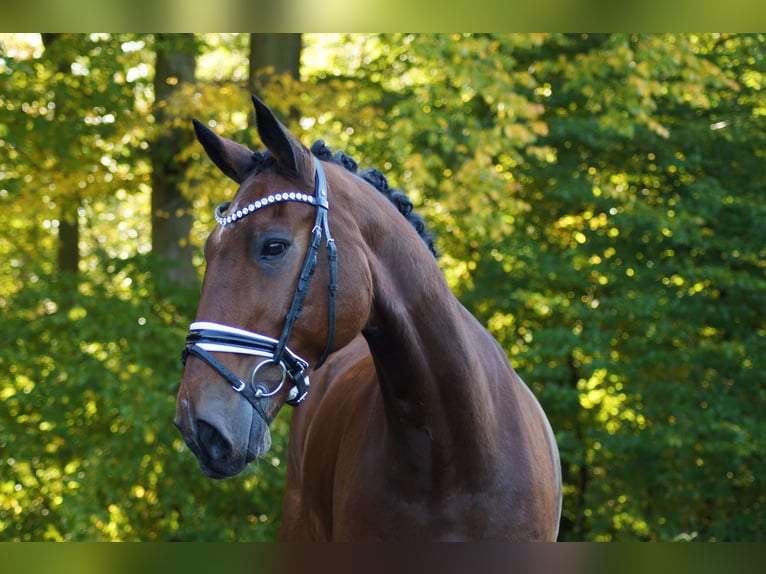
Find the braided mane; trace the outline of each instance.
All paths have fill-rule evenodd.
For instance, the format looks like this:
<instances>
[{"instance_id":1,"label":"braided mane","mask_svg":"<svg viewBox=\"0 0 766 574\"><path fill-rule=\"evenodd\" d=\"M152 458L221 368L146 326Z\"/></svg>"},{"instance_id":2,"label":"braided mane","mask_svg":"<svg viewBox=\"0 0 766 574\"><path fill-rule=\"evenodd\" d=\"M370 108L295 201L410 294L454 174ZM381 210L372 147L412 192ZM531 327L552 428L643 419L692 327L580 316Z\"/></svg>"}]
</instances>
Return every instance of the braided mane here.
<instances>
[{"instance_id":1,"label":"braided mane","mask_svg":"<svg viewBox=\"0 0 766 574\"><path fill-rule=\"evenodd\" d=\"M413 204L406 194L399 190L390 187L386 177L382 172L374 168L368 168L358 173L358 163L344 152L338 151L334 154L323 140L317 140L311 147L311 152L319 159L340 165L370 184L390 201L412 226L424 242L434 257L438 257L432 234L428 231L422 217L413 211Z\"/></svg>"}]
</instances>

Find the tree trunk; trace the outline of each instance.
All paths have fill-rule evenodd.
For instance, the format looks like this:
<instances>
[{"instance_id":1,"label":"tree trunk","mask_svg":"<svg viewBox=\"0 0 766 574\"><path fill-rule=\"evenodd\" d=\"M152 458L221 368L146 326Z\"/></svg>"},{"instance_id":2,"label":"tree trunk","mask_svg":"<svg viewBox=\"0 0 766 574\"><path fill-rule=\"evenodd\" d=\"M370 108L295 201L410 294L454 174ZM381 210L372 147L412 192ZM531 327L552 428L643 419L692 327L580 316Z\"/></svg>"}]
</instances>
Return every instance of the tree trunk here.
<instances>
[{"instance_id":1,"label":"tree trunk","mask_svg":"<svg viewBox=\"0 0 766 574\"><path fill-rule=\"evenodd\" d=\"M288 74L295 79L299 79L300 69L300 60L302 48L302 35L298 33L251 33L250 39L249 80L248 84L252 94L268 99L267 95L268 85L274 75ZM293 120L298 116L298 110L291 109L289 115ZM253 114L250 117L251 125L254 125L255 118Z\"/></svg>"},{"instance_id":2,"label":"tree trunk","mask_svg":"<svg viewBox=\"0 0 766 574\"><path fill-rule=\"evenodd\" d=\"M80 255L79 250L80 230L78 221L79 217L78 209L79 211L80 201L78 196L61 201L61 209L59 219L59 238L57 258L57 265L59 272L64 272L76 276L79 270L79 263Z\"/></svg>"},{"instance_id":3,"label":"tree trunk","mask_svg":"<svg viewBox=\"0 0 766 574\"><path fill-rule=\"evenodd\" d=\"M280 74L287 73L297 80L300 70L300 59L302 47L302 37L300 33L252 33L250 37L249 87L257 96L259 91L266 87L272 74Z\"/></svg>"},{"instance_id":4,"label":"tree trunk","mask_svg":"<svg viewBox=\"0 0 766 574\"><path fill-rule=\"evenodd\" d=\"M57 256L57 269L59 273L66 273L76 277L79 269L79 244L80 232L78 223L80 202L79 194L75 193L60 201L58 247ZM45 50L47 59L52 63L57 74L63 76L71 73L71 62L63 55L55 50L64 34L58 33L42 33L41 37ZM55 121L71 121L66 111L68 100L65 93L66 85L62 78L58 77L54 79L52 88L54 93L55 113ZM56 151L57 158L67 157L67 150Z\"/></svg>"},{"instance_id":5,"label":"tree trunk","mask_svg":"<svg viewBox=\"0 0 766 574\"><path fill-rule=\"evenodd\" d=\"M193 221L191 201L182 194L180 185L186 173L187 163L179 161L178 155L192 140L192 130L172 126L173 118L167 112L169 102L184 83L194 82L196 65L195 41L192 33L178 34L156 34L155 92L154 115L157 134L151 145L150 154L152 165L152 199L151 204L152 250L166 265L164 269L166 277L172 284L192 288L197 285L197 274L192 262L192 251L189 236Z\"/></svg>"}]
</instances>

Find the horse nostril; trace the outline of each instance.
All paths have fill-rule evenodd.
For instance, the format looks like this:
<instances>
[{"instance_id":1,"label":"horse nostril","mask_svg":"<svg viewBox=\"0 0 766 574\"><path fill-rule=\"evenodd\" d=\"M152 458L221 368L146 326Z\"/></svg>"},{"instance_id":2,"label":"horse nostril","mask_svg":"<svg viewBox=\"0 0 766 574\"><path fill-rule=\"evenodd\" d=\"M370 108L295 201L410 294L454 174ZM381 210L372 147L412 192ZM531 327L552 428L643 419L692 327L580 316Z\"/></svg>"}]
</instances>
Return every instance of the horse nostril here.
<instances>
[{"instance_id":1,"label":"horse nostril","mask_svg":"<svg viewBox=\"0 0 766 574\"><path fill-rule=\"evenodd\" d=\"M197 428L199 443L209 455L210 459L220 461L226 459L232 450L232 446L215 427L204 421L198 421Z\"/></svg>"}]
</instances>

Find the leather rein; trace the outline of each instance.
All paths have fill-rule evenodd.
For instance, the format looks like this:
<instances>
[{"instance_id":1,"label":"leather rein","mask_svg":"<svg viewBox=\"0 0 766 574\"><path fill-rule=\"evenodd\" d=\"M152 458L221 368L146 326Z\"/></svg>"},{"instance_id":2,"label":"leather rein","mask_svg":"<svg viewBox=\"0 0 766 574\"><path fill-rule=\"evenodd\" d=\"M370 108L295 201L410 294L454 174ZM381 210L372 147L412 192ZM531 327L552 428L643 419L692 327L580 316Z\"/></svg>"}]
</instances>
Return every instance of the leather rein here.
<instances>
[{"instance_id":1,"label":"leather rein","mask_svg":"<svg viewBox=\"0 0 766 574\"><path fill-rule=\"evenodd\" d=\"M294 407L300 404L308 395L309 378L303 373L310 364L290 349L287 344L294 325L301 313L317 263L318 252L324 235L327 246L329 266L329 315L328 336L324 352L313 368L317 369L323 364L331 350L335 333L335 298L337 290L337 249L329 228L328 213L329 209L326 176L320 161L314 156L315 172L314 196L294 191L273 194L252 203L232 213L226 213L231 203L224 203L216 208L215 217L219 225L229 225L260 209L276 203L291 201L310 204L316 206L316 215L310 241L301 270L296 288L279 340L261 334L234 327L212 322L201 321L193 322L190 326L182 356L184 365L189 354L197 356L217 372L266 419L260 400L278 394L288 376L293 382L286 403ZM268 359L255 366L248 385L212 355L214 351L264 357ZM269 389L262 383L256 382L256 376L260 368L272 363L282 368L281 380L275 388Z\"/></svg>"}]
</instances>

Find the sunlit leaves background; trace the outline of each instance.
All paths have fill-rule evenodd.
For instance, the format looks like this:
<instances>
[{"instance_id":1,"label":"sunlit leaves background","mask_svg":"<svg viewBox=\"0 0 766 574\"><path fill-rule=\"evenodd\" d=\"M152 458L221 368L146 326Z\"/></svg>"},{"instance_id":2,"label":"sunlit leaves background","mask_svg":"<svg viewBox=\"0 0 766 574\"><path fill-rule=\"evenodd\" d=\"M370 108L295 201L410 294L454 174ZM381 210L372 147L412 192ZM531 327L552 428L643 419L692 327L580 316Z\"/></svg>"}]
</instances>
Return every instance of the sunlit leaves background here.
<instances>
[{"instance_id":1,"label":"sunlit leaves background","mask_svg":"<svg viewBox=\"0 0 766 574\"><path fill-rule=\"evenodd\" d=\"M513 35L302 35L294 73L285 73L248 34L196 35L192 40L143 34L0 35L0 291L0 537L5 540L269 540L277 537L289 412L276 421L274 449L242 476L222 483L204 478L172 425L184 333L194 313L203 267L200 247L212 226L212 208L235 192L191 139L190 118L255 147L249 94L254 89L306 144L318 138L385 172L393 184L407 191L438 236L442 268L455 293L495 335L549 414L559 442L566 485L561 537L566 540L756 540L764 537L764 384L766 283L764 36L758 35L533 34ZM179 169L174 183L180 206L153 216L172 223L189 216L188 232L174 238L175 247L187 245L191 279L169 273L168 249L152 234L152 174L161 165ZM193 78L161 76L168 95L156 93L155 60L159 50L193 59ZM157 142L172 132L179 148L163 159Z\"/></svg>"}]
</instances>

